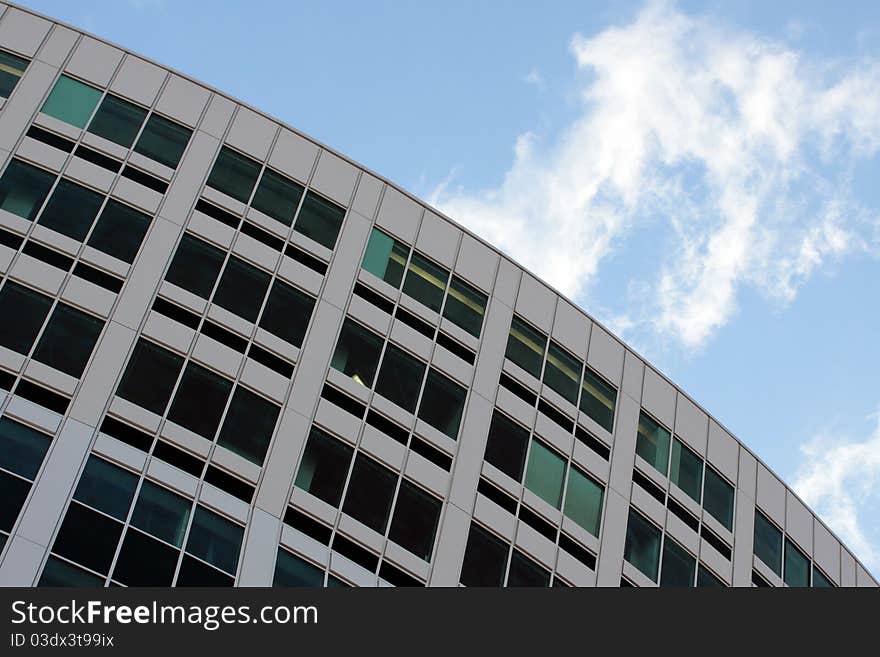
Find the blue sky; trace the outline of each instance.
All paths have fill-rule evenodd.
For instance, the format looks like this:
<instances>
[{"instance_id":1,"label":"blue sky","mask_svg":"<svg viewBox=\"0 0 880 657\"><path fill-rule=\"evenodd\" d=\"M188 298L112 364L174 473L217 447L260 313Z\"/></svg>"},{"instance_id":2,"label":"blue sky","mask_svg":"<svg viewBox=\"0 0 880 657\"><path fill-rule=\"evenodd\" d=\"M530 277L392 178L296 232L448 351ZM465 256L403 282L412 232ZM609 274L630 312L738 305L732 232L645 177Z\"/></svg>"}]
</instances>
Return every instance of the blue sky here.
<instances>
[{"instance_id":1,"label":"blue sky","mask_svg":"<svg viewBox=\"0 0 880 657\"><path fill-rule=\"evenodd\" d=\"M100 35L200 79L301 129L431 202L511 254L602 320L693 396L801 494L876 574L880 570L880 196L876 182L880 166L880 3L791 1L684 2L375 2L371 3L112 0L28 0L23 4Z\"/></svg>"}]
</instances>

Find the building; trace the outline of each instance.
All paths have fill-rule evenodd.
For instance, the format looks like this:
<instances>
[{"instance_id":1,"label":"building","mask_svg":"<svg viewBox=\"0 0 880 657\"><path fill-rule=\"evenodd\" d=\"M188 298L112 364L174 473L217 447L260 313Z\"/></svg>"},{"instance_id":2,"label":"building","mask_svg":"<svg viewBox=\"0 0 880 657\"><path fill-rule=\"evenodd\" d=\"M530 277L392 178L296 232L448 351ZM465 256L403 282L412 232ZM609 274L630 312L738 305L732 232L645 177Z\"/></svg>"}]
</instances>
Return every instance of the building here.
<instances>
[{"instance_id":1,"label":"building","mask_svg":"<svg viewBox=\"0 0 880 657\"><path fill-rule=\"evenodd\" d=\"M591 317L482 241L379 176L258 111L114 45L11 5L0 5L0 390L0 585L434 585L646 586L661 585L877 586L868 572L813 513L750 451L680 390Z\"/></svg>"}]
</instances>

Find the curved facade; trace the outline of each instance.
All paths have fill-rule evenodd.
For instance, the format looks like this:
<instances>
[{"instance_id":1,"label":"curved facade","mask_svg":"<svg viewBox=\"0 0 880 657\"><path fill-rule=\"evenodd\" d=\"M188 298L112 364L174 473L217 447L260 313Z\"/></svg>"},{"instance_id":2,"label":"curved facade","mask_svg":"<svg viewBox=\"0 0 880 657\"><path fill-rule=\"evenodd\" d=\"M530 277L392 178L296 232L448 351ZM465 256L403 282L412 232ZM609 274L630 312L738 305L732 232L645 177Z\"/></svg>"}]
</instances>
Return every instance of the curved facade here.
<instances>
[{"instance_id":1,"label":"curved facade","mask_svg":"<svg viewBox=\"0 0 880 657\"><path fill-rule=\"evenodd\" d=\"M0 546L0 585L524 585L877 586L865 568L780 480L702 408L587 314L479 239L383 179L290 128L208 87L110 44L14 6L0 5L0 314Z\"/></svg>"}]
</instances>

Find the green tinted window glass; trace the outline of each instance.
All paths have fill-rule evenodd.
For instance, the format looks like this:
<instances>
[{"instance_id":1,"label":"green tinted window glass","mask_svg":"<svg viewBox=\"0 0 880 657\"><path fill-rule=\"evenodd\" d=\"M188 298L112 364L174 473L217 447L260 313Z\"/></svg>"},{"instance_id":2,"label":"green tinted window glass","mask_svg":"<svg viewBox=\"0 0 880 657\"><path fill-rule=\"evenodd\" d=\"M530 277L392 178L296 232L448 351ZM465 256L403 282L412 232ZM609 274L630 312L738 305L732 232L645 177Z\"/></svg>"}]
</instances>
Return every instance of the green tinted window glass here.
<instances>
[{"instance_id":1,"label":"green tinted window glass","mask_svg":"<svg viewBox=\"0 0 880 657\"><path fill-rule=\"evenodd\" d=\"M823 588L828 588L836 586L825 574L814 565L812 568L812 587Z\"/></svg>"},{"instance_id":2,"label":"green tinted window glass","mask_svg":"<svg viewBox=\"0 0 880 657\"><path fill-rule=\"evenodd\" d=\"M260 164L255 161L224 146L221 150L207 180L208 185L244 203L248 202L260 170Z\"/></svg>"},{"instance_id":3,"label":"green tinted window glass","mask_svg":"<svg viewBox=\"0 0 880 657\"><path fill-rule=\"evenodd\" d=\"M280 587L322 587L324 580L324 570L298 557L283 549L279 549L276 561L273 586Z\"/></svg>"},{"instance_id":4,"label":"green tinted window glass","mask_svg":"<svg viewBox=\"0 0 880 657\"><path fill-rule=\"evenodd\" d=\"M242 527L197 504L185 551L231 574L236 571L243 533Z\"/></svg>"},{"instance_id":5,"label":"green tinted window glass","mask_svg":"<svg viewBox=\"0 0 880 657\"><path fill-rule=\"evenodd\" d=\"M34 359L74 377L81 377L104 325L103 321L63 303L59 303L55 308L34 352Z\"/></svg>"},{"instance_id":6,"label":"green tinted window glass","mask_svg":"<svg viewBox=\"0 0 880 657\"><path fill-rule=\"evenodd\" d=\"M543 382L567 400L573 404L577 404L578 387L581 377L582 363L551 341L549 347L543 377Z\"/></svg>"},{"instance_id":7,"label":"green tinted window glass","mask_svg":"<svg viewBox=\"0 0 880 657\"><path fill-rule=\"evenodd\" d=\"M616 402L617 390L587 368L585 368L580 401L580 410L585 413L592 419L609 432L613 432L613 426Z\"/></svg>"},{"instance_id":8,"label":"green tinted window glass","mask_svg":"<svg viewBox=\"0 0 880 657\"><path fill-rule=\"evenodd\" d=\"M134 151L173 169L177 167L192 133L190 129L157 115L153 113L148 120L135 147Z\"/></svg>"},{"instance_id":9,"label":"green tinted window glass","mask_svg":"<svg viewBox=\"0 0 880 657\"><path fill-rule=\"evenodd\" d=\"M409 252L409 248L379 230L374 228L371 234L362 263L364 269L396 288L400 286Z\"/></svg>"},{"instance_id":10,"label":"green tinted window glass","mask_svg":"<svg viewBox=\"0 0 880 657\"><path fill-rule=\"evenodd\" d=\"M666 475L668 470L668 461L670 442L670 433L643 412L639 419L636 450L637 454L663 474Z\"/></svg>"},{"instance_id":11,"label":"green tinted window glass","mask_svg":"<svg viewBox=\"0 0 880 657\"><path fill-rule=\"evenodd\" d=\"M103 578L87 572L55 557L50 557L46 563L38 585L42 587L102 587L104 582Z\"/></svg>"},{"instance_id":12,"label":"green tinted window glass","mask_svg":"<svg viewBox=\"0 0 880 657\"><path fill-rule=\"evenodd\" d=\"M304 454L296 476L295 485L333 506L338 506L340 501L352 456L353 450L348 446L337 440L332 438L322 431L313 427L310 433Z\"/></svg>"},{"instance_id":13,"label":"green tinted window glass","mask_svg":"<svg viewBox=\"0 0 880 657\"><path fill-rule=\"evenodd\" d=\"M346 318L331 361L331 366L335 369L350 377L356 382L367 387L371 387L373 382L381 351L383 339L350 319Z\"/></svg>"},{"instance_id":14,"label":"green tinted window glass","mask_svg":"<svg viewBox=\"0 0 880 657\"><path fill-rule=\"evenodd\" d=\"M663 554L662 572L660 580L660 586L679 587L694 587L694 580L696 564L696 559L674 541L668 535L664 543Z\"/></svg>"},{"instance_id":15,"label":"green tinted window glass","mask_svg":"<svg viewBox=\"0 0 880 657\"><path fill-rule=\"evenodd\" d=\"M602 486L576 468L570 467L569 472L568 483L565 496L564 513L586 530L598 538L599 532L604 490Z\"/></svg>"},{"instance_id":16,"label":"green tinted window glass","mask_svg":"<svg viewBox=\"0 0 880 657\"><path fill-rule=\"evenodd\" d=\"M457 438L465 401L466 389L432 368L429 371L418 413L418 417L439 430L454 440Z\"/></svg>"},{"instance_id":17,"label":"green tinted window glass","mask_svg":"<svg viewBox=\"0 0 880 657\"><path fill-rule=\"evenodd\" d=\"M172 492L149 481L144 481L139 494L131 519L131 524L140 529L177 547L181 547L191 507L190 501Z\"/></svg>"},{"instance_id":18,"label":"green tinted window glass","mask_svg":"<svg viewBox=\"0 0 880 657\"><path fill-rule=\"evenodd\" d=\"M204 298L209 297L223 263L224 257L223 252L203 241L185 233L179 245L166 275L165 280Z\"/></svg>"},{"instance_id":19,"label":"green tinted window glass","mask_svg":"<svg viewBox=\"0 0 880 657\"><path fill-rule=\"evenodd\" d=\"M756 510L754 528L754 554L759 558L778 575L782 575L782 532L774 525L760 512Z\"/></svg>"},{"instance_id":20,"label":"green tinted window glass","mask_svg":"<svg viewBox=\"0 0 880 657\"><path fill-rule=\"evenodd\" d=\"M105 206L88 240L88 245L127 263L132 263L142 243L151 221L151 217L110 198Z\"/></svg>"},{"instance_id":21,"label":"green tinted window glass","mask_svg":"<svg viewBox=\"0 0 880 657\"><path fill-rule=\"evenodd\" d=\"M302 186L267 168L262 176L251 204L256 209L290 227L304 189Z\"/></svg>"},{"instance_id":22,"label":"green tinted window glass","mask_svg":"<svg viewBox=\"0 0 880 657\"><path fill-rule=\"evenodd\" d=\"M51 441L50 437L27 426L3 417L0 421L0 467L33 481L41 465Z\"/></svg>"},{"instance_id":23,"label":"green tinted window glass","mask_svg":"<svg viewBox=\"0 0 880 657\"><path fill-rule=\"evenodd\" d=\"M100 98L101 94L99 90L67 76L63 74L58 80L41 108L43 113L80 128L84 128Z\"/></svg>"},{"instance_id":24,"label":"green tinted window glass","mask_svg":"<svg viewBox=\"0 0 880 657\"><path fill-rule=\"evenodd\" d=\"M7 280L0 291L0 314L4 317L15 317L16 321L0 321L0 345L22 354L27 354L33 345L34 341L50 310L52 303L50 298L23 286Z\"/></svg>"},{"instance_id":25,"label":"green tinted window glass","mask_svg":"<svg viewBox=\"0 0 880 657\"><path fill-rule=\"evenodd\" d=\"M565 461L553 451L536 440L532 440L526 471L525 486L534 493L556 508L560 507L565 469Z\"/></svg>"},{"instance_id":26,"label":"green tinted window glass","mask_svg":"<svg viewBox=\"0 0 880 657\"><path fill-rule=\"evenodd\" d=\"M661 531L635 511L630 509L627 527L624 556L625 560L631 564L656 583L658 574L660 553Z\"/></svg>"},{"instance_id":27,"label":"green tinted window glass","mask_svg":"<svg viewBox=\"0 0 880 657\"><path fill-rule=\"evenodd\" d=\"M407 271L402 291L436 312L440 311L447 282L450 273L417 253L413 253Z\"/></svg>"},{"instance_id":28,"label":"green tinted window glass","mask_svg":"<svg viewBox=\"0 0 880 657\"><path fill-rule=\"evenodd\" d=\"M12 92L27 66L28 61L9 53L0 51L0 97L7 98Z\"/></svg>"},{"instance_id":29,"label":"green tinted window glass","mask_svg":"<svg viewBox=\"0 0 880 657\"><path fill-rule=\"evenodd\" d=\"M377 393L401 407L410 412L414 412L426 365L394 345L389 344L384 355L375 389Z\"/></svg>"},{"instance_id":30,"label":"green tinted window glass","mask_svg":"<svg viewBox=\"0 0 880 657\"><path fill-rule=\"evenodd\" d=\"M54 175L17 160L12 160L0 179L0 209L13 213L29 221L33 221L40 209L55 179Z\"/></svg>"},{"instance_id":31,"label":"green tinted window glass","mask_svg":"<svg viewBox=\"0 0 880 657\"><path fill-rule=\"evenodd\" d=\"M329 249L333 249L342 224L345 212L343 208L309 191L305 196L293 229Z\"/></svg>"},{"instance_id":32,"label":"green tinted window glass","mask_svg":"<svg viewBox=\"0 0 880 657\"><path fill-rule=\"evenodd\" d=\"M487 300L487 296L466 283L457 277L453 276L447 295L443 311L443 316L475 337L479 338L481 331Z\"/></svg>"},{"instance_id":33,"label":"green tinted window glass","mask_svg":"<svg viewBox=\"0 0 880 657\"><path fill-rule=\"evenodd\" d=\"M107 94L89 124L88 132L92 133L127 148L130 148L147 114L146 110L120 98Z\"/></svg>"},{"instance_id":34,"label":"green tinted window glass","mask_svg":"<svg viewBox=\"0 0 880 657\"><path fill-rule=\"evenodd\" d=\"M697 579L697 587L705 588L718 587L726 587L726 584L719 578L712 573L701 564L698 568Z\"/></svg>"},{"instance_id":35,"label":"green tinted window glass","mask_svg":"<svg viewBox=\"0 0 880 657\"><path fill-rule=\"evenodd\" d=\"M704 509L726 528L732 531L733 525L734 503L734 488L722 477L711 468L707 466L705 477L704 496L703 503Z\"/></svg>"},{"instance_id":36,"label":"green tinted window glass","mask_svg":"<svg viewBox=\"0 0 880 657\"><path fill-rule=\"evenodd\" d=\"M74 499L106 513L120 520L125 521L138 481L137 476L102 459L92 455L89 459L74 493Z\"/></svg>"},{"instance_id":37,"label":"green tinted window glass","mask_svg":"<svg viewBox=\"0 0 880 657\"><path fill-rule=\"evenodd\" d=\"M806 587L810 586L810 561L790 540L786 539L784 546L785 550L784 555L784 580L787 585L791 587Z\"/></svg>"},{"instance_id":38,"label":"green tinted window glass","mask_svg":"<svg viewBox=\"0 0 880 657\"><path fill-rule=\"evenodd\" d=\"M547 337L531 327L514 315L512 322L506 350L506 357L536 378L540 378L544 355L547 345Z\"/></svg>"},{"instance_id":39,"label":"green tinted window glass","mask_svg":"<svg viewBox=\"0 0 880 657\"><path fill-rule=\"evenodd\" d=\"M670 469L670 480L699 504L700 502L702 484L703 462L701 458L677 439L673 439Z\"/></svg>"},{"instance_id":40,"label":"green tinted window glass","mask_svg":"<svg viewBox=\"0 0 880 657\"><path fill-rule=\"evenodd\" d=\"M38 220L39 224L56 231L78 241L82 241L87 234L93 222L104 199L102 195L62 178L54 190Z\"/></svg>"}]
</instances>

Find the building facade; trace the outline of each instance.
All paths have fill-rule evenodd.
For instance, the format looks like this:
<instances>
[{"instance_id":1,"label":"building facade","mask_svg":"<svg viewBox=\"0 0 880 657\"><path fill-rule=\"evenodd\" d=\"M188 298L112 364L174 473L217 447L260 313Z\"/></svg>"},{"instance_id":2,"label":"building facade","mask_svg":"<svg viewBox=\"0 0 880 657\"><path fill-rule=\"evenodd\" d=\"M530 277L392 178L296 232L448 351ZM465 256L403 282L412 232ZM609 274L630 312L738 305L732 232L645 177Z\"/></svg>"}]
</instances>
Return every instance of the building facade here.
<instances>
[{"instance_id":1,"label":"building facade","mask_svg":"<svg viewBox=\"0 0 880 657\"><path fill-rule=\"evenodd\" d=\"M109 43L15 6L2 4L0 27L0 585L614 586L877 586L870 574L813 513L749 450L677 387L591 317L496 250L399 188L293 129L221 93Z\"/></svg>"}]
</instances>

